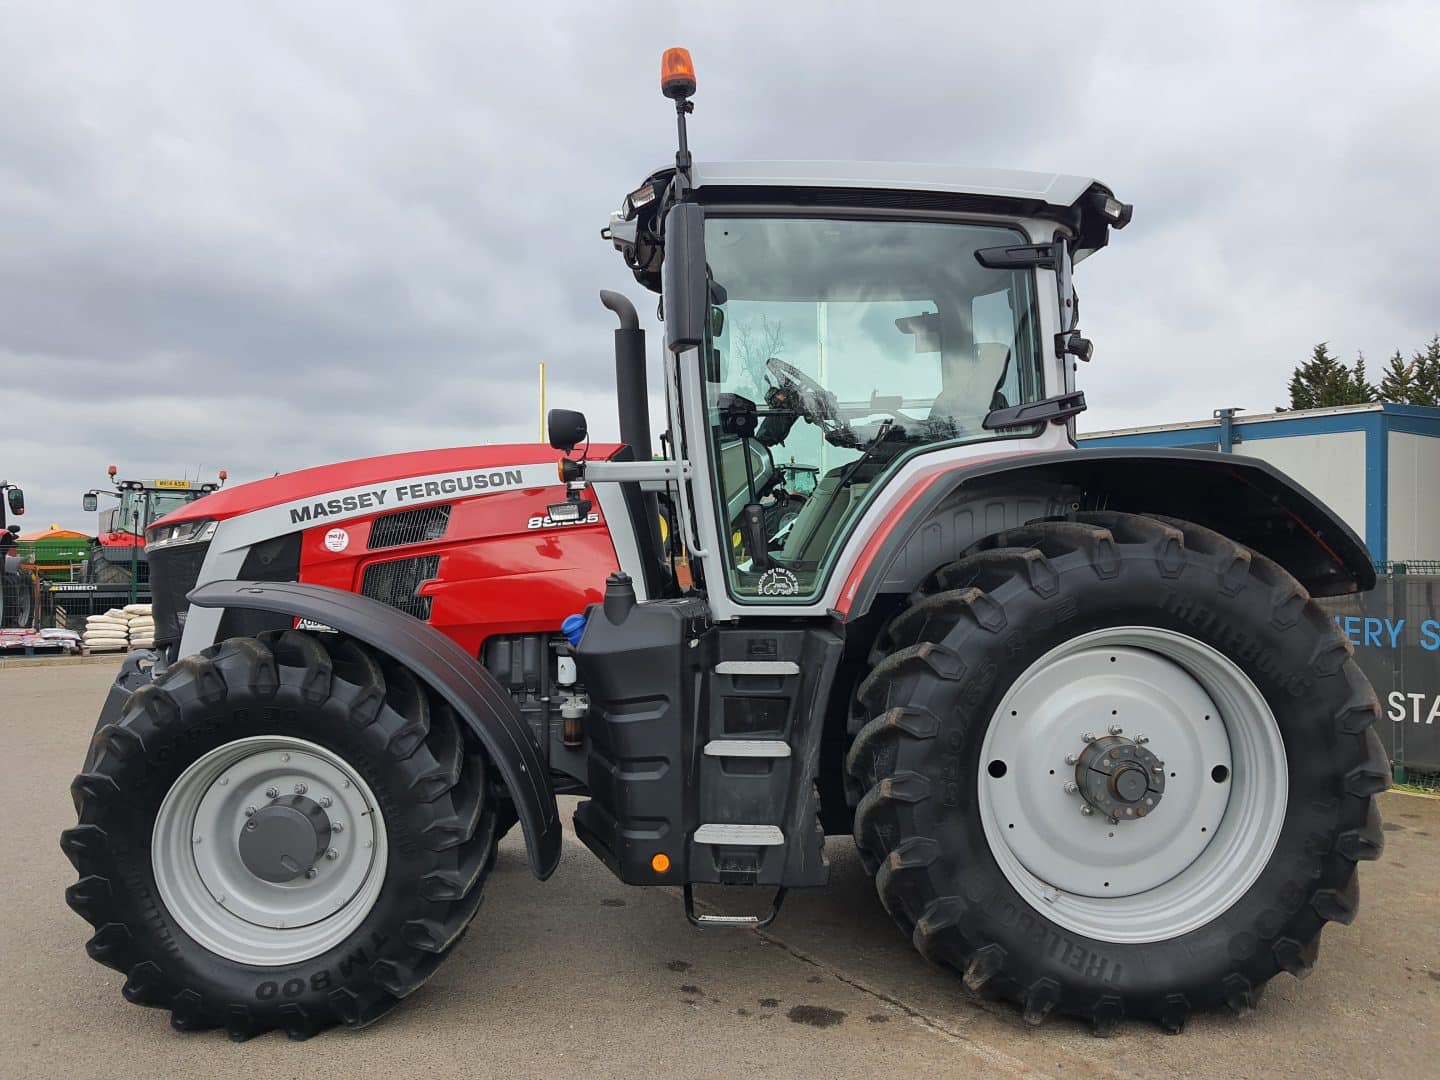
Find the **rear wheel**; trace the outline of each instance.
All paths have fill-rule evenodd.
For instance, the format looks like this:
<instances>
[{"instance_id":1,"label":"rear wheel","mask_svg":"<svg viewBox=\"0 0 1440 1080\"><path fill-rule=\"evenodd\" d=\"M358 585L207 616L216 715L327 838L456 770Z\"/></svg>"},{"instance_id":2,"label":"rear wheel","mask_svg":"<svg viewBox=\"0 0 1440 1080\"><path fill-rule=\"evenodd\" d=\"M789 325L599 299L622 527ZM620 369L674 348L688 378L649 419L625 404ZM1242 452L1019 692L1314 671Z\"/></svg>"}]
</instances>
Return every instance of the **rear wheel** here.
<instances>
[{"instance_id":1,"label":"rear wheel","mask_svg":"<svg viewBox=\"0 0 1440 1080\"><path fill-rule=\"evenodd\" d=\"M86 770L71 785L80 822L62 836L62 847L81 874L66 900L97 929L86 947L92 957L125 973L124 996L135 1003L167 1007L180 1030L223 1026L238 1040L276 1028L300 1039L338 1022L359 1025L376 1019L430 976L472 919L495 854L496 812L483 754L469 747L450 708L410 674L350 639L290 631L254 639L232 639L174 665L155 683L134 693L118 722L97 731Z\"/></svg>"},{"instance_id":2,"label":"rear wheel","mask_svg":"<svg viewBox=\"0 0 1440 1080\"><path fill-rule=\"evenodd\" d=\"M967 985L1019 1001L1033 1023L1055 1010L1086 1018L1105 1034L1124 1016L1150 1018L1177 1032L1193 1010L1224 1004L1247 1011L1275 972L1309 973L1325 921L1350 922L1357 904L1356 861L1379 856L1383 836L1371 796L1388 785L1389 765L1372 727L1379 703L1327 619L1289 575L1259 555L1189 523L1120 514L1081 514L1076 521L1040 522L990 538L964 559L937 572L883 632L858 695L848 768L863 793L855 817L855 836L885 905L923 953L962 972Z\"/></svg>"}]
</instances>

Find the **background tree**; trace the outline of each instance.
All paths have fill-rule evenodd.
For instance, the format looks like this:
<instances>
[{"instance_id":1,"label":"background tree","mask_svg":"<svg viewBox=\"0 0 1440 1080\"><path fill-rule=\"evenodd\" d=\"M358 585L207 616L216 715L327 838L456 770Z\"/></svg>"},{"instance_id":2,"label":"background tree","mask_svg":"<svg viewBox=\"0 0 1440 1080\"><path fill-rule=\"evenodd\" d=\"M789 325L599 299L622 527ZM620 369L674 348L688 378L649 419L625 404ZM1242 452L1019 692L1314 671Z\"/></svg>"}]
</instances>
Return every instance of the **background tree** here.
<instances>
[{"instance_id":1,"label":"background tree","mask_svg":"<svg viewBox=\"0 0 1440 1080\"><path fill-rule=\"evenodd\" d=\"M1378 399L1378 391L1376 387L1368 382L1363 354L1359 355L1353 368L1348 368L1337 358L1329 354L1327 341L1314 346L1311 359L1295 368L1289 387L1291 409L1309 409L1368 403Z\"/></svg>"},{"instance_id":2,"label":"background tree","mask_svg":"<svg viewBox=\"0 0 1440 1080\"><path fill-rule=\"evenodd\" d=\"M1385 368L1379 388L1380 399L1385 402L1402 403L1410 403L1417 387L1414 364L1406 361L1397 348Z\"/></svg>"},{"instance_id":3,"label":"background tree","mask_svg":"<svg viewBox=\"0 0 1440 1080\"><path fill-rule=\"evenodd\" d=\"M785 347L782 322L763 315L738 325L733 332L730 361L740 369L730 373L729 381L734 390L758 403L763 401L767 383L765 376L767 360L782 355Z\"/></svg>"},{"instance_id":4,"label":"background tree","mask_svg":"<svg viewBox=\"0 0 1440 1080\"><path fill-rule=\"evenodd\" d=\"M1440 334L1436 334L1424 349L1415 353L1412 358L1411 365L1414 375L1414 386L1405 403L1417 405L1440 406Z\"/></svg>"}]
</instances>

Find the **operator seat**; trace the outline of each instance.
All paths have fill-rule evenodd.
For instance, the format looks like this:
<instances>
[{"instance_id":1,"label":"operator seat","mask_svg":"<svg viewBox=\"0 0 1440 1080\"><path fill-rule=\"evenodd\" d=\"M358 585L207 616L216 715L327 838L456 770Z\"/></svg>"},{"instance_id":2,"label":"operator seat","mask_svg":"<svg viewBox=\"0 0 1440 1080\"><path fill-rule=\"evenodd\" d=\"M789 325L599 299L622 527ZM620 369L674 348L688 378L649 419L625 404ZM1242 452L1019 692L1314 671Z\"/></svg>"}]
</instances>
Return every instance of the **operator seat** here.
<instances>
[{"instance_id":1,"label":"operator seat","mask_svg":"<svg viewBox=\"0 0 1440 1080\"><path fill-rule=\"evenodd\" d=\"M1002 343L976 343L972 349L959 350L942 359L942 388L931 406L930 420L952 419L960 432L979 431L985 417L991 410L1008 404L1001 390L1010 362L1010 348Z\"/></svg>"}]
</instances>

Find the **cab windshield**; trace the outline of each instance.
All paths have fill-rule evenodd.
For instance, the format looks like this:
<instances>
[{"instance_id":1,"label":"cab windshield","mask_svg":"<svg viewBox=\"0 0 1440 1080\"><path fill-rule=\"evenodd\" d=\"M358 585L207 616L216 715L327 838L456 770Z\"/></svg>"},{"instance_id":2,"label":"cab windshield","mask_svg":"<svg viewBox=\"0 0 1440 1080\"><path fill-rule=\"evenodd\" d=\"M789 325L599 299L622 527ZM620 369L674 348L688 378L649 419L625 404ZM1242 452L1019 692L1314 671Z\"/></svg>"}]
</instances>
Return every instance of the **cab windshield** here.
<instances>
[{"instance_id":1,"label":"cab windshield","mask_svg":"<svg viewBox=\"0 0 1440 1080\"><path fill-rule=\"evenodd\" d=\"M116 518L116 531L134 532L137 520L141 533L165 515L195 500L199 493L191 491L175 492L165 492L127 489L123 491Z\"/></svg>"},{"instance_id":2,"label":"cab windshield","mask_svg":"<svg viewBox=\"0 0 1440 1080\"><path fill-rule=\"evenodd\" d=\"M742 597L812 599L865 500L902 461L925 448L1027 434L1026 430L988 431L981 424L990 411L1044 397L1032 271L988 270L975 259L976 249L1030 242L1013 228L941 222L715 216L706 221L706 257L712 280L704 381L718 509L730 532L728 568L734 593Z\"/></svg>"}]
</instances>

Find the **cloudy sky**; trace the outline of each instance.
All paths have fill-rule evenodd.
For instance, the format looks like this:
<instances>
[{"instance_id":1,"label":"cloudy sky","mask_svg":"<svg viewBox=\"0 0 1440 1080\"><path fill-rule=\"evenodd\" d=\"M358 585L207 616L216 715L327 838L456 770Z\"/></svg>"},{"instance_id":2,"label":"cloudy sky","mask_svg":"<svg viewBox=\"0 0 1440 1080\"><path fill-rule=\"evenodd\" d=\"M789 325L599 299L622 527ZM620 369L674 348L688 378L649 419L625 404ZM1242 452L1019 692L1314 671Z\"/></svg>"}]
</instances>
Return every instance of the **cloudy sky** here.
<instances>
[{"instance_id":1,"label":"cloudy sky","mask_svg":"<svg viewBox=\"0 0 1440 1080\"><path fill-rule=\"evenodd\" d=\"M558 4L410 3L62 4L0 1L0 479L25 483L31 507L24 524L88 524L78 498L114 461L126 475L165 476L228 468L234 480L390 450L536 438L536 363L547 361L551 403L585 407L599 436L615 432L609 316L596 302L598 288L621 288L654 312L597 231L622 195L673 152L673 112L657 91L658 55L669 44L690 46L701 79L691 143L700 159L888 159L1018 167L1096 175L1137 206L1133 225L1080 272L1084 327L1098 347L1082 382L1092 404L1083 429L1199 418L1226 404L1261 412L1282 401L1290 368L1322 338L1347 359L1362 349L1375 369L1397 345L1409 351L1440 329L1440 75L1435 64L1440 12L1433 3L1035 4L884 3Z\"/></svg>"}]
</instances>

